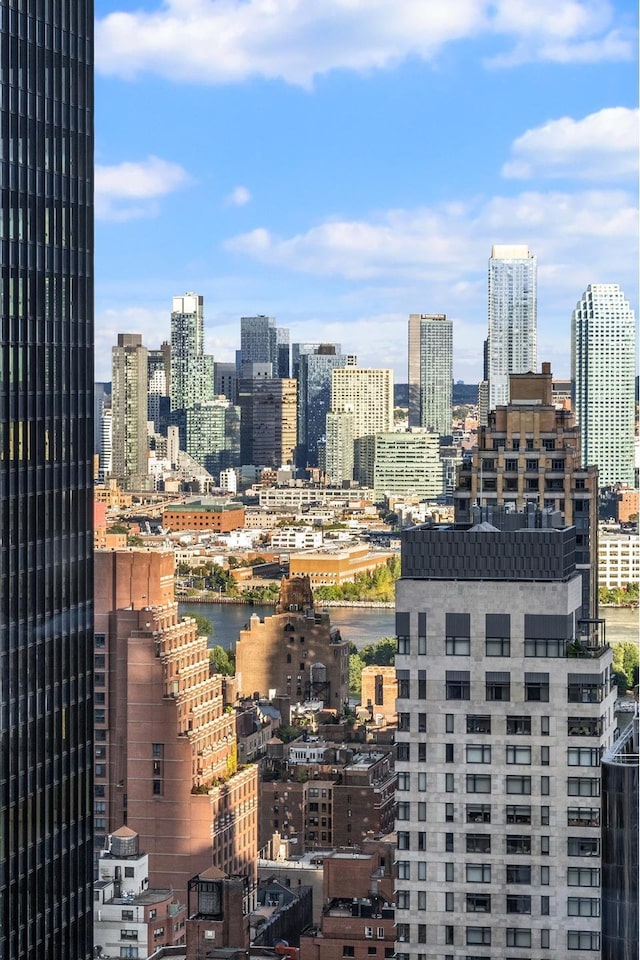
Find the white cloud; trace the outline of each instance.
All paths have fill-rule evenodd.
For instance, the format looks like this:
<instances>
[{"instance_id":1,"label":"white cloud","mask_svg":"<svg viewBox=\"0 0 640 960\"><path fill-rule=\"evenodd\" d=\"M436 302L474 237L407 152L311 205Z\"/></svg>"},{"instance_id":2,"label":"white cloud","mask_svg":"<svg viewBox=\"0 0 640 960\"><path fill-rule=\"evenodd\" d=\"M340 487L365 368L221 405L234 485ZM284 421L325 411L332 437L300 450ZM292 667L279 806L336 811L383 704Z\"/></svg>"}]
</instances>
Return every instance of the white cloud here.
<instances>
[{"instance_id":1,"label":"white cloud","mask_svg":"<svg viewBox=\"0 0 640 960\"><path fill-rule=\"evenodd\" d=\"M153 12L115 12L98 21L96 37L97 68L104 73L131 79L141 72L154 72L178 81L201 83L229 83L255 76L277 78L308 88L317 76L336 69L363 71L387 68L413 55L431 62L446 44L483 35L495 35L514 47L500 56L504 64L540 60L561 62L629 58L633 55L634 43L613 25L613 10L608 0L501 0L457 0L448 4L410 0L394 0L392 11L387 0L166 0Z\"/></svg>"},{"instance_id":2,"label":"white cloud","mask_svg":"<svg viewBox=\"0 0 640 960\"><path fill-rule=\"evenodd\" d=\"M156 215L158 208L158 199L187 185L191 180L184 167L151 155L145 161L139 162L126 161L116 165L95 165L95 211L97 219L123 221Z\"/></svg>"},{"instance_id":3,"label":"white cloud","mask_svg":"<svg viewBox=\"0 0 640 960\"><path fill-rule=\"evenodd\" d=\"M236 206L244 206L249 203L252 198L251 191L246 187L238 184L230 193L226 198L225 201L227 205Z\"/></svg>"},{"instance_id":4,"label":"white cloud","mask_svg":"<svg viewBox=\"0 0 640 960\"><path fill-rule=\"evenodd\" d=\"M566 117L550 121L540 127L528 130L512 144L510 158L501 171L505 177L527 179L536 176L549 178L564 177L605 181L636 174L638 167L638 130L639 110L621 107L602 109L580 120Z\"/></svg>"}]
</instances>

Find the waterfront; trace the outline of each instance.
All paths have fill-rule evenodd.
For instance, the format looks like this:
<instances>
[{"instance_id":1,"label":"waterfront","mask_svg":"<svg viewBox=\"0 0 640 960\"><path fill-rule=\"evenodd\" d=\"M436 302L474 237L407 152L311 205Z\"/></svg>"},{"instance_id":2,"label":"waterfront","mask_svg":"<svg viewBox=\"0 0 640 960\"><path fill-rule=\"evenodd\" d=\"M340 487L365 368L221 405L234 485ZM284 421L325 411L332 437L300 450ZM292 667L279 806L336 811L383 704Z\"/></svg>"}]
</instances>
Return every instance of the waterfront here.
<instances>
[{"instance_id":1,"label":"waterfront","mask_svg":"<svg viewBox=\"0 0 640 960\"><path fill-rule=\"evenodd\" d=\"M180 603L181 614L198 614L207 618L213 627L209 645L221 645L225 650L233 649L240 631L254 613L262 619L274 614L274 607L267 605L225 604L204 604L192 603ZM393 608L347 607L333 607L329 611L332 625L339 628L344 639L351 641L359 649L384 637L395 635L395 614ZM638 609L606 607L600 611L607 623L607 640L611 643L618 641L638 642Z\"/></svg>"}]
</instances>

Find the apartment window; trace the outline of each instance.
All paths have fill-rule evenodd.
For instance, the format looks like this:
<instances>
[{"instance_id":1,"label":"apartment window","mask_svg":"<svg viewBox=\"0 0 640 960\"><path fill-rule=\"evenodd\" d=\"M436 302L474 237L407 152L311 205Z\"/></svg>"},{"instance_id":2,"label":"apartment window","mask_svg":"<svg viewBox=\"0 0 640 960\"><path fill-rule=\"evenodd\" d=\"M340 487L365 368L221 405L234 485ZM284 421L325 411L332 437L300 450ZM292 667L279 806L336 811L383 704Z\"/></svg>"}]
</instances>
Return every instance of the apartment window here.
<instances>
[{"instance_id":1,"label":"apartment window","mask_svg":"<svg viewBox=\"0 0 640 960\"><path fill-rule=\"evenodd\" d=\"M540 911L541 915L545 916L549 916L550 902L550 898L547 896L541 896L540 901Z\"/></svg>"},{"instance_id":2,"label":"apartment window","mask_svg":"<svg viewBox=\"0 0 640 960\"><path fill-rule=\"evenodd\" d=\"M417 898L418 902L418 910L422 912L426 911L427 907L426 898L426 892L423 890L419 890Z\"/></svg>"},{"instance_id":3,"label":"apartment window","mask_svg":"<svg viewBox=\"0 0 640 960\"><path fill-rule=\"evenodd\" d=\"M445 863L445 878L446 882L454 882L454 863Z\"/></svg>"},{"instance_id":4,"label":"apartment window","mask_svg":"<svg viewBox=\"0 0 640 960\"><path fill-rule=\"evenodd\" d=\"M541 825L549 825L550 821L550 810L549 806L540 806L540 819Z\"/></svg>"},{"instance_id":5,"label":"apartment window","mask_svg":"<svg viewBox=\"0 0 640 960\"><path fill-rule=\"evenodd\" d=\"M407 742L400 742L396 744L396 757L399 762L410 762L410 744Z\"/></svg>"},{"instance_id":6,"label":"apartment window","mask_svg":"<svg viewBox=\"0 0 640 960\"><path fill-rule=\"evenodd\" d=\"M487 764L491 763L491 747L488 745L480 745L468 744L466 747L466 763L476 763Z\"/></svg>"},{"instance_id":7,"label":"apartment window","mask_svg":"<svg viewBox=\"0 0 640 960\"><path fill-rule=\"evenodd\" d=\"M567 882L568 886L594 887L600 887L600 871L598 868L576 867L567 867Z\"/></svg>"},{"instance_id":8,"label":"apartment window","mask_svg":"<svg viewBox=\"0 0 640 960\"><path fill-rule=\"evenodd\" d=\"M567 826L600 826L600 811L598 808L584 807L575 807L567 809Z\"/></svg>"},{"instance_id":9,"label":"apartment window","mask_svg":"<svg viewBox=\"0 0 640 960\"><path fill-rule=\"evenodd\" d=\"M549 885L550 881L550 868L547 866L540 866L540 885Z\"/></svg>"},{"instance_id":10,"label":"apartment window","mask_svg":"<svg viewBox=\"0 0 640 960\"><path fill-rule=\"evenodd\" d=\"M588 675L591 679L577 675L569 675L568 686L568 702L573 703L594 703L601 702L603 698L604 681L602 676L598 675Z\"/></svg>"},{"instance_id":11,"label":"apartment window","mask_svg":"<svg viewBox=\"0 0 640 960\"><path fill-rule=\"evenodd\" d=\"M540 840L540 851L541 855L550 855L550 837L547 835L541 835Z\"/></svg>"},{"instance_id":12,"label":"apartment window","mask_svg":"<svg viewBox=\"0 0 640 960\"><path fill-rule=\"evenodd\" d=\"M467 715L466 720L466 730L467 734L471 734L475 733L480 734L491 734L491 717L487 715Z\"/></svg>"},{"instance_id":13,"label":"apartment window","mask_svg":"<svg viewBox=\"0 0 640 960\"><path fill-rule=\"evenodd\" d=\"M502 638L493 638L487 637L485 643L485 652L487 657L510 657L510 638L500 637Z\"/></svg>"},{"instance_id":14,"label":"apartment window","mask_svg":"<svg viewBox=\"0 0 640 960\"><path fill-rule=\"evenodd\" d=\"M445 776L445 792L454 792L454 773L446 773Z\"/></svg>"},{"instance_id":15,"label":"apartment window","mask_svg":"<svg viewBox=\"0 0 640 960\"><path fill-rule=\"evenodd\" d=\"M396 934L398 942L410 942L410 925L406 923L398 923L396 929Z\"/></svg>"},{"instance_id":16,"label":"apartment window","mask_svg":"<svg viewBox=\"0 0 640 960\"><path fill-rule=\"evenodd\" d=\"M409 831L397 831L397 845L399 850L410 850L410 836Z\"/></svg>"},{"instance_id":17,"label":"apartment window","mask_svg":"<svg viewBox=\"0 0 640 960\"><path fill-rule=\"evenodd\" d=\"M600 933L592 931L567 931L567 945L568 949L579 950L585 950L594 951L600 949Z\"/></svg>"},{"instance_id":18,"label":"apartment window","mask_svg":"<svg viewBox=\"0 0 640 960\"><path fill-rule=\"evenodd\" d=\"M528 835L508 835L506 838L506 853L519 855L531 853L531 837Z\"/></svg>"},{"instance_id":19,"label":"apartment window","mask_svg":"<svg viewBox=\"0 0 640 960\"><path fill-rule=\"evenodd\" d=\"M104 669L106 661L104 654L96 654L94 657L94 665L96 669Z\"/></svg>"},{"instance_id":20,"label":"apartment window","mask_svg":"<svg viewBox=\"0 0 640 960\"><path fill-rule=\"evenodd\" d=\"M416 835L417 835L417 849L420 851L426 851L426 833L422 831L418 831Z\"/></svg>"},{"instance_id":21,"label":"apartment window","mask_svg":"<svg viewBox=\"0 0 640 960\"><path fill-rule=\"evenodd\" d=\"M584 857L599 856L600 850L599 838L583 837L569 837L567 840L567 855Z\"/></svg>"},{"instance_id":22,"label":"apartment window","mask_svg":"<svg viewBox=\"0 0 640 960\"><path fill-rule=\"evenodd\" d=\"M453 945L454 941L454 925L445 925L445 943L448 945Z\"/></svg>"},{"instance_id":23,"label":"apartment window","mask_svg":"<svg viewBox=\"0 0 640 960\"><path fill-rule=\"evenodd\" d=\"M531 865L506 865L506 883L531 885Z\"/></svg>"},{"instance_id":24,"label":"apartment window","mask_svg":"<svg viewBox=\"0 0 640 960\"><path fill-rule=\"evenodd\" d=\"M423 772L418 772L417 781L418 792L426 792L427 786L427 777L426 772L422 771Z\"/></svg>"},{"instance_id":25,"label":"apartment window","mask_svg":"<svg viewBox=\"0 0 640 960\"><path fill-rule=\"evenodd\" d=\"M603 722L602 718L574 717L569 717L567 721L567 734L570 736L600 736L603 728Z\"/></svg>"},{"instance_id":26,"label":"apartment window","mask_svg":"<svg viewBox=\"0 0 640 960\"><path fill-rule=\"evenodd\" d=\"M531 702L549 702L549 673L525 673L524 681L525 693L525 700ZM551 656L551 654L540 654L546 656ZM562 654L564 656L564 649Z\"/></svg>"},{"instance_id":27,"label":"apartment window","mask_svg":"<svg viewBox=\"0 0 640 960\"><path fill-rule=\"evenodd\" d=\"M410 819L410 802L398 802L396 806L396 818L401 821Z\"/></svg>"},{"instance_id":28,"label":"apartment window","mask_svg":"<svg viewBox=\"0 0 640 960\"><path fill-rule=\"evenodd\" d=\"M454 743L446 743L445 746L445 762L450 763L454 763Z\"/></svg>"},{"instance_id":29,"label":"apartment window","mask_svg":"<svg viewBox=\"0 0 640 960\"><path fill-rule=\"evenodd\" d=\"M417 806L418 810L418 821L427 821L427 804L424 802L418 802Z\"/></svg>"},{"instance_id":30,"label":"apartment window","mask_svg":"<svg viewBox=\"0 0 640 960\"><path fill-rule=\"evenodd\" d=\"M531 824L531 806L527 805L507 805L506 810L506 824Z\"/></svg>"},{"instance_id":31,"label":"apartment window","mask_svg":"<svg viewBox=\"0 0 640 960\"><path fill-rule=\"evenodd\" d=\"M527 776L506 776L506 794L518 794L527 795L531 794L531 777Z\"/></svg>"},{"instance_id":32,"label":"apartment window","mask_svg":"<svg viewBox=\"0 0 640 960\"><path fill-rule=\"evenodd\" d=\"M567 901L567 915L569 916L600 917L600 900L596 898L569 897Z\"/></svg>"},{"instance_id":33,"label":"apartment window","mask_svg":"<svg viewBox=\"0 0 640 960\"><path fill-rule=\"evenodd\" d=\"M510 699L510 674L501 672L487 672L485 677L486 689L486 699L489 701L506 701Z\"/></svg>"},{"instance_id":34,"label":"apartment window","mask_svg":"<svg viewBox=\"0 0 640 960\"><path fill-rule=\"evenodd\" d=\"M401 655L410 655L410 636L397 636L397 653Z\"/></svg>"},{"instance_id":35,"label":"apartment window","mask_svg":"<svg viewBox=\"0 0 640 960\"><path fill-rule=\"evenodd\" d=\"M410 861L402 860L396 861L397 875L398 879L410 879Z\"/></svg>"},{"instance_id":36,"label":"apartment window","mask_svg":"<svg viewBox=\"0 0 640 960\"><path fill-rule=\"evenodd\" d=\"M410 910L410 891L406 890L399 890L397 893L397 907L401 910ZM365 935L372 939L373 935L373 927L365 927Z\"/></svg>"},{"instance_id":37,"label":"apartment window","mask_svg":"<svg viewBox=\"0 0 640 960\"><path fill-rule=\"evenodd\" d=\"M418 938L418 943L423 944L427 943L427 928L426 924L418 924L417 928Z\"/></svg>"},{"instance_id":38,"label":"apartment window","mask_svg":"<svg viewBox=\"0 0 640 960\"><path fill-rule=\"evenodd\" d=\"M106 634L94 634L94 643L96 648L104 648L106 643Z\"/></svg>"},{"instance_id":39,"label":"apartment window","mask_svg":"<svg viewBox=\"0 0 640 960\"><path fill-rule=\"evenodd\" d=\"M410 681L408 677L403 677L398 679L398 695L397 693L399 699L408 699L410 696Z\"/></svg>"},{"instance_id":40,"label":"apartment window","mask_svg":"<svg viewBox=\"0 0 640 960\"><path fill-rule=\"evenodd\" d=\"M466 804L466 817L467 823L491 823L491 806L488 804Z\"/></svg>"},{"instance_id":41,"label":"apartment window","mask_svg":"<svg viewBox=\"0 0 640 960\"><path fill-rule=\"evenodd\" d=\"M470 656L470 637L464 637L446 636L446 654L452 656Z\"/></svg>"},{"instance_id":42,"label":"apartment window","mask_svg":"<svg viewBox=\"0 0 640 960\"><path fill-rule=\"evenodd\" d=\"M548 736L550 733L550 720L549 716L540 716L540 734Z\"/></svg>"},{"instance_id":43,"label":"apartment window","mask_svg":"<svg viewBox=\"0 0 640 960\"><path fill-rule=\"evenodd\" d=\"M343 945L342 956L345 958L353 958L355 955L355 950L353 945Z\"/></svg>"},{"instance_id":44,"label":"apartment window","mask_svg":"<svg viewBox=\"0 0 640 960\"><path fill-rule=\"evenodd\" d=\"M446 671L446 700L470 700L470 673L467 671Z\"/></svg>"},{"instance_id":45,"label":"apartment window","mask_svg":"<svg viewBox=\"0 0 640 960\"><path fill-rule=\"evenodd\" d=\"M445 733L454 733L454 714L449 714L449 713L445 715Z\"/></svg>"},{"instance_id":46,"label":"apartment window","mask_svg":"<svg viewBox=\"0 0 640 960\"><path fill-rule=\"evenodd\" d=\"M418 670L418 699L425 700L427 696L426 689L426 671L422 670Z\"/></svg>"},{"instance_id":47,"label":"apartment window","mask_svg":"<svg viewBox=\"0 0 640 960\"><path fill-rule=\"evenodd\" d=\"M549 765L550 761L550 750L549 746L540 746L540 765Z\"/></svg>"},{"instance_id":48,"label":"apartment window","mask_svg":"<svg viewBox=\"0 0 640 960\"><path fill-rule=\"evenodd\" d=\"M592 796L596 797L600 796L600 782L599 778L587 778L573 777L567 779L567 792L569 796Z\"/></svg>"},{"instance_id":49,"label":"apartment window","mask_svg":"<svg viewBox=\"0 0 640 960\"><path fill-rule=\"evenodd\" d=\"M445 852L454 852L454 834L451 832L445 832Z\"/></svg>"},{"instance_id":50,"label":"apartment window","mask_svg":"<svg viewBox=\"0 0 640 960\"><path fill-rule=\"evenodd\" d=\"M531 747L527 745L506 745L506 764L520 764L531 765Z\"/></svg>"},{"instance_id":51,"label":"apartment window","mask_svg":"<svg viewBox=\"0 0 640 960\"><path fill-rule=\"evenodd\" d=\"M121 921L134 921L134 910L121 910Z\"/></svg>"},{"instance_id":52,"label":"apartment window","mask_svg":"<svg viewBox=\"0 0 640 960\"><path fill-rule=\"evenodd\" d=\"M466 881L470 883L491 883L491 864L476 864L468 863L465 865L466 875Z\"/></svg>"},{"instance_id":53,"label":"apartment window","mask_svg":"<svg viewBox=\"0 0 640 960\"><path fill-rule=\"evenodd\" d=\"M486 834L466 834L466 853L491 853L491 836Z\"/></svg>"},{"instance_id":54,"label":"apartment window","mask_svg":"<svg viewBox=\"0 0 640 960\"><path fill-rule=\"evenodd\" d=\"M427 732L427 713L418 713L418 732L423 733Z\"/></svg>"},{"instance_id":55,"label":"apartment window","mask_svg":"<svg viewBox=\"0 0 640 960\"><path fill-rule=\"evenodd\" d=\"M515 947L526 948L531 947L531 930L524 928L507 928L506 933L506 943L508 947Z\"/></svg>"},{"instance_id":56,"label":"apartment window","mask_svg":"<svg viewBox=\"0 0 640 960\"><path fill-rule=\"evenodd\" d=\"M130 929L126 928L120 930L120 940L138 940L138 931L135 929Z\"/></svg>"},{"instance_id":57,"label":"apartment window","mask_svg":"<svg viewBox=\"0 0 640 960\"><path fill-rule=\"evenodd\" d=\"M600 762L600 752L599 748L583 747L569 747L567 751L567 761L569 766L599 766Z\"/></svg>"},{"instance_id":58,"label":"apartment window","mask_svg":"<svg viewBox=\"0 0 640 960\"><path fill-rule=\"evenodd\" d=\"M445 822L454 822L454 803L445 803Z\"/></svg>"},{"instance_id":59,"label":"apartment window","mask_svg":"<svg viewBox=\"0 0 640 960\"><path fill-rule=\"evenodd\" d=\"M508 895L506 899L506 912L509 914L531 914L531 896L525 895Z\"/></svg>"},{"instance_id":60,"label":"apartment window","mask_svg":"<svg viewBox=\"0 0 640 960\"><path fill-rule=\"evenodd\" d=\"M468 926L466 929L466 945L491 945L491 927L482 927Z\"/></svg>"},{"instance_id":61,"label":"apartment window","mask_svg":"<svg viewBox=\"0 0 640 960\"><path fill-rule=\"evenodd\" d=\"M554 658L560 658L565 656L566 648L566 641L562 639L525 638L524 649L525 657Z\"/></svg>"},{"instance_id":62,"label":"apartment window","mask_svg":"<svg viewBox=\"0 0 640 960\"><path fill-rule=\"evenodd\" d=\"M403 771L397 774L397 791L402 792L409 791L411 786L411 776L409 772Z\"/></svg>"},{"instance_id":63,"label":"apartment window","mask_svg":"<svg viewBox=\"0 0 640 960\"><path fill-rule=\"evenodd\" d=\"M451 892L447 892L445 895L445 912L454 912L454 894Z\"/></svg>"},{"instance_id":64,"label":"apartment window","mask_svg":"<svg viewBox=\"0 0 640 960\"><path fill-rule=\"evenodd\" d=\"M491 793L491 776L487 774L466 774L466 789L468 793Z\"/></svg>"},{"instance_id":65,"label":"apartment window","mask_svg":"<svg viewBox=\"0 0 640 960\"><path fill-rule=\"evenodd\" d=\"M531 735L531 717L525 716L507 716L506 721L506 731L508 735Z\"/></svg>"},{"instance_id":66,"label":"apartment window","mask_svg":"<svg viewBox=\"0 0 640 960\"><path fill-rule=\"evenodd\" d=\"M410 732L410 712L398 712L398 731L403 732Z\"/></svg>"},{"instance_id":67,"label":"apartment window","mask_svg":"<svg viewBox=\"0 0 640 960\"><path fill-rule=\"evenodd\" d=\"M490 913L491 909L491 896L488 894L466 894L466 911L469 912Z\"/></svg>"}]
</instances>

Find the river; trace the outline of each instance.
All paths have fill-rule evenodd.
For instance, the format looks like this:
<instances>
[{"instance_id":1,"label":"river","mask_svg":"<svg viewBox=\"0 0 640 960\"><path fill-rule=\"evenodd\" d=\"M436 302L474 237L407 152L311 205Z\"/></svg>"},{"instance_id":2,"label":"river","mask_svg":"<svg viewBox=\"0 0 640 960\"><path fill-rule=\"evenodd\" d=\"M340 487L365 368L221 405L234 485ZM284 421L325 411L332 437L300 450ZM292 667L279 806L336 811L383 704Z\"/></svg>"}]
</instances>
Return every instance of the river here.
<instances>
[{"instance_id":1,"label":"river","mask_svg":"<svg viewBox=\"0 0 640 960\"><path fill-rule=\"evenodd\" d=\"M210 645L219 645L228 650L234 648L238 635L253 613L263 618L273 614L274 606L236 604L180 603L179 608L182 614L199 614L206 617L211 623ZM374 608L332 607L329 612L332 625L340 629L343 638L353 642L358 650L384 637L395 635L395 614L393 608ZM603 607L600 612L606 621L608 642L625 641L638 642L638 609Z\"/></svg>"}]
</instances>

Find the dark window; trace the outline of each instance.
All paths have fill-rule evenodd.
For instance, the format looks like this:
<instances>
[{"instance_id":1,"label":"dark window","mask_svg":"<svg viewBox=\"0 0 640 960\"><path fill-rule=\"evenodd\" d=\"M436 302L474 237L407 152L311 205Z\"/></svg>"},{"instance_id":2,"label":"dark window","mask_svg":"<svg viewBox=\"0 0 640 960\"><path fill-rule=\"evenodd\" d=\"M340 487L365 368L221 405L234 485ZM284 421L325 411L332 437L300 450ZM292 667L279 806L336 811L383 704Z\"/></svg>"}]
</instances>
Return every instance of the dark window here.
<instances>
[{"instance_id":1,"label":"dark window","mask_svg":"<svg viewBox=\"0 0 640 960\"><path fill-rule=\"evenodd\" d=\"M506 731L508 735L531 735L531 717L523 716L507 716L506 721Z\"/></svg>"},{"instance_id":2,"label":"dark window","mask_svg":"<svg viewBox=\"0 0 640 960\"><path fill-rule=\"evenodd\" d=\"M466 853L491 853L491 836L488 834L466 834Z\"/></svg>"},{"instance_id":3,"label":"dark window","mask_svg":"<svg viewBox=\"0 0 640 960\"><path fill-rule=\"evenodd\" d=\"M506 883L523 884L531 884L531 865L506 865Z\"/></svg>"},{"instance_id":4,"label":"dark window","mask_svg":"<svg viewBox=\"0 0 640 960\"><path fill-rule=\"evenodd\" d=\"M491 734L491 716L487 715L467 715L466 720L466 733Z\"/></svg>"}]
</instances>

